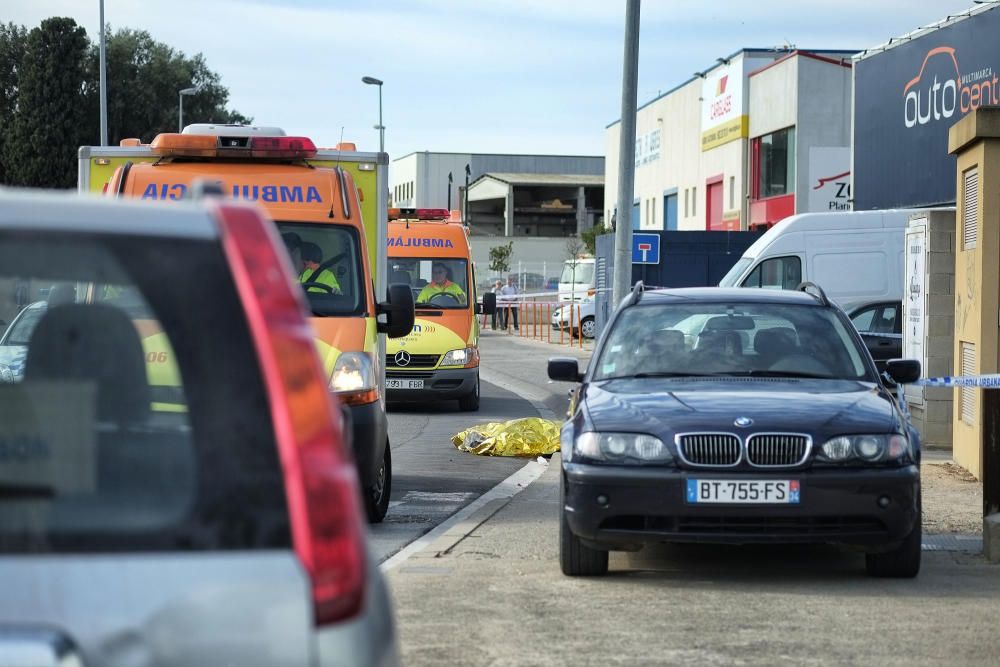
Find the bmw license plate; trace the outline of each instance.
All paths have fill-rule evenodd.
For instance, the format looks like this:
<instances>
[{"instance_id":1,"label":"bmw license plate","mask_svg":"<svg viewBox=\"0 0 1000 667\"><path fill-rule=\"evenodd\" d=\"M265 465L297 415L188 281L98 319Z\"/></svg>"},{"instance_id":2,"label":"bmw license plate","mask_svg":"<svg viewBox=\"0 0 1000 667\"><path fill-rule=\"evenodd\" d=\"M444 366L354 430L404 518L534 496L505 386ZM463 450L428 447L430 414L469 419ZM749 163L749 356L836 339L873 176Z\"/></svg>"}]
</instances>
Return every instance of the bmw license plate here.
<instances>
[{"instance_id":1,"label":"bmw license plate","mask_svg":"<svg viewBox=\"0 0 1000 667\"><path fill-rule=\"evenodd\" d=\"M386 389L424 389L424 381L421 379L392 379L386 378Z\"/></svg>"},{"instance_id":2,"label":"bmw license plate","mask_svg":"<svg viewBox=\"0 0 1000 667\"><path fill-rule=\"evenodd\" d=\"M796 480L730 480L688 479L686 489L686 501L691 504L710 503L743 504L798 504L800 500L800 482Z\"/></svg>"}]
</instances>

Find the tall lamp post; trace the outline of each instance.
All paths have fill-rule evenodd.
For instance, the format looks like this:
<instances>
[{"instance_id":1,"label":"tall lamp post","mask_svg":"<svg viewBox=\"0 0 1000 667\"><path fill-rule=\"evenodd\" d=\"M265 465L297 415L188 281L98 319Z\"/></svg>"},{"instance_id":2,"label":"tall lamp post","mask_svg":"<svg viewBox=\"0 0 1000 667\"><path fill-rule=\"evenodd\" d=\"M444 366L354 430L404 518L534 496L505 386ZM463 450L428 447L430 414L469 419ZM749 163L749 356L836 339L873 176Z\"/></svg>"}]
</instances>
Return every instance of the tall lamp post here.
<instances>
[{"instance_id":1,"label":"tall lamp post","mask_svg":"<svg viewBox=\"0 0 1000 667\"><path fill-rule=\"evenodd\" d=\"M469 184L471 172L470 165L466 163L465 170L466 179L465 177L464 205L463 214L464 223L467 227L470 225L471 215L468 209L469 205Z\"/></svg>"},{"instance_id":2,"label":"tall lamp post","mask_svg":"<svg viewBox=\"0 0 1000 667\"><path fill-rule=\"evenodd\" d=\"M451 209L451 193L453 181L453 177L452 172L449 172L448 177L447 203L447 206L450 212Z\"/></svg>"},{"instance_id":3,"label":"tall lamp post","mask_svg":"<svg viewBox=\"0 0 1000 667\"><path fill-rule=\"evenodd\" d=\"M382 114L382 89L383 81L374 77L364 76L361 81L365 84L378 86L379 110L379 122L375 127L379 132L380 141L379 148L380 153L384 152L384 128Z\"/></svg>"},{"instance_id":4,"label":"tall lamp post","mask_svg":"<svg viewBox=\"0 0 1000 667\"><path fill-rule=\"evenodd\" d=\"M191 87L179 90L179 132L183 132L183 99L185 95L193 95L197 93L199 89L196 87Z\"/></svg>"},{"instance_id":5,"label":"tall lamp post","mask_svg":"<svg viewBox=\"0 0 1000 667\"><path fill-rule=\"evenodd\" d=\"M107 95L106 66L106 47L105 32L104 9L104 0L100 0L99 8L100 20L99 73L100 121L100 146L108 146L107 117Z\"/></svg>"}]
</instances>

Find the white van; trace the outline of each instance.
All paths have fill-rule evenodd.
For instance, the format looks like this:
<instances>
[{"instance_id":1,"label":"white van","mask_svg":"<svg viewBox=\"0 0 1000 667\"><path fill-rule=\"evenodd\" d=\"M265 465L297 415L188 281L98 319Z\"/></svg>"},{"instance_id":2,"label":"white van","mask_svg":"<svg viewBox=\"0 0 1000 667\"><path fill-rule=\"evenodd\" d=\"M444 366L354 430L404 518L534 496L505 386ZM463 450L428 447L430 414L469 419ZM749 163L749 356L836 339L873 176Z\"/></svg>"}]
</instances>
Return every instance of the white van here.
<instances>
[{"instance_id":1,"label":"white van","mask_svg":"<svg viewBox=\"0 0 1000 667\"><path fill-rule=\"evenodd\" d=\"M795 289L801 281L809 281L820 285L831 299L847 312L860 305L880 301L901 301L903 294L904 269L903 264L905 228L910 217L921 209L893 209L889 210L818 213L805 213L791 216L779 222L756 241L718 284L724 287L740 286L774 289Z\"/></svg>"},{"instance_id":2,"label":"white van","mask_svg":"<svg viewBox=\"0 0 1000 667\"><path fill-rule=\"evenodd\" d=\"M593 295L595 276L595 257L580 257L565 260L558 284L558 301L580 301L589 295Z\"/></svg>"}]
</instances>

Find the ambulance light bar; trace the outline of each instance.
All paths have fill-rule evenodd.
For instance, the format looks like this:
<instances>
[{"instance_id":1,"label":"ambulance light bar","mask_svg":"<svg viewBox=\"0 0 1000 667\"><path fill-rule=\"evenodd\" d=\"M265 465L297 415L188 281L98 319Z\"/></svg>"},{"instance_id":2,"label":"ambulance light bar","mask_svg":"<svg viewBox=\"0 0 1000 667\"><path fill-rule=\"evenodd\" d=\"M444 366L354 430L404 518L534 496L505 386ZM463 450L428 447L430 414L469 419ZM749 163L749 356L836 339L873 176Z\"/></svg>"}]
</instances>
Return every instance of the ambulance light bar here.
<instances>
[{"instance_id":1,"label":"ambulance light bar","mask_svg":"<svg viewBox=\"0 0 1000 667\"><path fill-rule=\"evenodd\" d=\"M450 216L450 212L446 209L400 208L391 208L387 211L389 220L407 219L410 220L447 220Z\"/></svg>"},{"instance_id":2,"label":"ambulance light bar","mask_svg":"<svg viewBox=\"0 0 1000 667\"><path fill-rule=\"evenodd\" d=\"M164 157L193 157L212 158L216 157L266 159L305 159L315 157L317 150L312 140L306 137L270 136L229 137L222 135L209 135L165 133L157 136L150 145L152 154Z\"/></svg>"}]
</instances>

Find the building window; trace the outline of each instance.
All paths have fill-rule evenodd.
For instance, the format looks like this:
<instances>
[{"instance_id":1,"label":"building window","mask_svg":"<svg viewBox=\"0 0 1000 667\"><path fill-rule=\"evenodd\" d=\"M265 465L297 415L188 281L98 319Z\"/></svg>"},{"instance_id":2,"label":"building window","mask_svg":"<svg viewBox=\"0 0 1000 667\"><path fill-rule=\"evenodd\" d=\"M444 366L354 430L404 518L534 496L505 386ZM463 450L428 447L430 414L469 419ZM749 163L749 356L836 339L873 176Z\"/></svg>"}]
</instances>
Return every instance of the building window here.
<instances>
[{"instance_id":1,"label":"building window","mask_svg":"<svg viewBox=\"0 0 1000 667\"><path fill-rule=\"evenodd\" d=\"M735 183L735 176L730 176L729 183L729 209L731 210L735 209L735 196L736 192Z\"/></svg>"},{"instance_id":2,"label":"building window","mask_svg":"<svg viewBox=\"0 0 1000 667\"><path fill-rule=\"evenodd\" d=\"M753 152L756 158L755 170L757 177L755 198L759 199L794 193L795 163L795 135L794 128L788 128L754 139Z\"/></svg>"}]
</instances>

